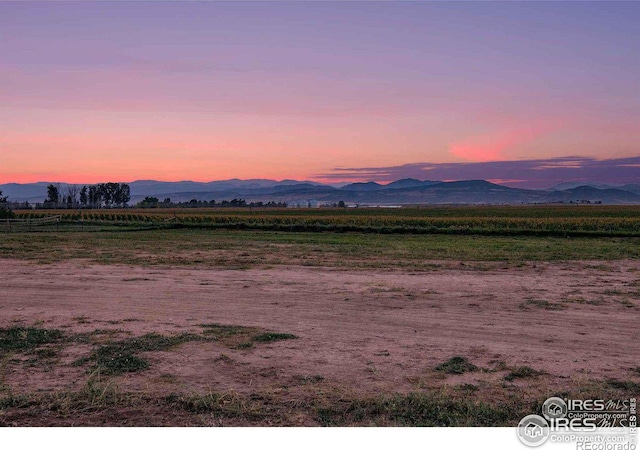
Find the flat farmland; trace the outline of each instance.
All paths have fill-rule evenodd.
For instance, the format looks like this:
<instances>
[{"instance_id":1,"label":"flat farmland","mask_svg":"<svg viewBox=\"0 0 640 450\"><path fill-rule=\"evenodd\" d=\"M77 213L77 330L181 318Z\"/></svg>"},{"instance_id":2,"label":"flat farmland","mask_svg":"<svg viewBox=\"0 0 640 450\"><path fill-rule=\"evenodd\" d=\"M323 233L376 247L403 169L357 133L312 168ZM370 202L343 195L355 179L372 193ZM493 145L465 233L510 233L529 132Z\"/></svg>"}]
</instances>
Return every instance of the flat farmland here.
<instances>
[{"instance_id":1,"label":"flat farmland","mask_svg":"<svg viewBox=\"0 0 640 450\"><path fill-rule=\"evenodd\" d=\"M640 208L593 206L552 207L474 207L335 210L125 210L46 212L63 216L59 231L0 232L0 423L12 425L358 425L497 426L514 425L552 394L579 398L624 398L640 392L640 325L640 238L638 234ZM86 232L74 226L78 221L96 227Z\"/></svg>"}]
</instances>

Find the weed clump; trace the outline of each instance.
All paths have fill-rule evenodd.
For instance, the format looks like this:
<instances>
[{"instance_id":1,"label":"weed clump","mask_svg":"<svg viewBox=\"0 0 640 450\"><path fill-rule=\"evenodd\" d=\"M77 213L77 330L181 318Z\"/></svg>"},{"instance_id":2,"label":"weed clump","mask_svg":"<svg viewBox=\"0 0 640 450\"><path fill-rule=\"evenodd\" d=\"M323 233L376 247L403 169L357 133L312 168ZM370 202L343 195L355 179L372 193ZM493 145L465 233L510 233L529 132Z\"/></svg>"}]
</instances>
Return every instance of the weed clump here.
<instances>
[{"instance_id":1,"label":"weed clump","mask_svg":"<svg viewBox=\"0 0 640 450\"><path fill-rule=\"evenodd\" d=\"M183 343L202 339L202 337L195 335L186 333L176 336L167 337L156 333L150 333L142 336L112 343L100 346L93 352L91 356L79 362L95 361L92 370L97 370L106 375L116 375L129 372L135 372L147 369L149 366L148 361L136 355L139 353L153 351L164 351Z\"/></svg>"},{"instance_id":2,"label":"weed clump","mask_svg":"<svg viewBox=\"0 0 640 450\"><path fill-rule=\"evenodd\" d=\"M447 361L437 366L435 370L450 374L462 374L462 373L475 371L479 368L471 363L465 358L461 356L454 356Z\"/></svg>"},{"instance_id":3,"label":"weed clump","mask_svg":"<svg viewBox=\"0 0 640 450\"><path fill-rule=\"evenodd\" d=\"M253 336L252 340L259 342L272 342L282 340L297 339L298 337L292 334L282 333L267 332Z\"/></svg>"},{"instance_id":4,"label":"weed clump","mask_svg":"<svg viewBox=\"0 0 640 450\"><path fill-rule=\"evenodd\" d=\"M250 421L257 421L264 420L275 415L272 407L265 402L258 401L258 398L245 398L235 393L208 393L199 395L181 396L174 394L166 397L165 401L168 405L177 406L191 413L198 414L206 413L217 417L226 418L238 418Z\"/></svg>"},{"instance_id":5,"label":"weed clump","mask_svg":"<svg viewBox=\"0 0 640 450\"><path fill-rule=\"evenodd\" d=\"M502 379L508 381L512 381L516 379L529 378L537 377L544 374L544 372L536 370L528 366L521 366L514 369Z\"/></svg>"},{"instance_id":6,"label":"weed clump","mask_svg":"<svg viewBox=\"0 0 640 450\"><path fill-rule=\"evenodd\" d=\"M223 338L237 335L247 333L250 329L246 327L241 326L229 325L224 325L213 323L211 324L200 324L199 326L205 329L203 332L203 334L217 338Z\"/></svg>"},{"instance_id":7,"label":"weed clump","mask_svg":"<svg viewBox=\"0 0 640 450\"><path fill-rule=\"evenodd\" d=\"M550 302L546 300L529 299L520 305L520 309L528 309L528 306L532 306L540 308L547 310L562 310L567 308L564 304Z\"/></svg>"},{"instance_id":8,"label":"weed clump","mask_svg":"<svg viewBox=\"0 0 640 450\"><path fill-rule=\"evenodd\" d=\"M0 354L13 351L18 352L25 352L30 351L47 344L58 343L65 337L62 331L54 329L47 329L27 327L11 327L0 329Z\"/></svg>"}]
</instances>

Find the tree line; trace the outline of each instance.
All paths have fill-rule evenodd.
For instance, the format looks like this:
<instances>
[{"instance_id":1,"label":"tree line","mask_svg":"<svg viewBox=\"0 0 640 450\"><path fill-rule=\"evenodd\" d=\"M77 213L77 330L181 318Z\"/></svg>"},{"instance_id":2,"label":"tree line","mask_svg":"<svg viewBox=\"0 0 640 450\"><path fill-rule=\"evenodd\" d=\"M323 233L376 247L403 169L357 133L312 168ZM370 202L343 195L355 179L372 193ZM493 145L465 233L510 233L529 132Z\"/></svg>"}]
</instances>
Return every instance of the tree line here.
<instances>
[{"instance_id":1,"label":"tree line","mask_svg":"<svg viewBox=\"0 0 640 450\"><path fill-rule=\"evenodd\" d=\"M47 185L47 197L44 202L44 208L103 208L120 207L125 208L130 200L131 196L129 184L123 183L118 183L109 182L86 186L51 184Z\"/></svg>"},{"instance_id":2,"label":"tree line","mask_svg":"<svg viewBox=\"0 0 640 450\"><path fill-rule=\"evenodd\" d=\"M174 202L169 198L165 198L162 202L156 197L147 196L137 204L138 207L145 208L192 208L215 207L286 207L286 202L277 202L271 201L266 203L262 202L252 202L248 203L243 199L222 200L217 202L214 199L209 201L193 199L183 202Z\"/></svg>"}]
</instances>

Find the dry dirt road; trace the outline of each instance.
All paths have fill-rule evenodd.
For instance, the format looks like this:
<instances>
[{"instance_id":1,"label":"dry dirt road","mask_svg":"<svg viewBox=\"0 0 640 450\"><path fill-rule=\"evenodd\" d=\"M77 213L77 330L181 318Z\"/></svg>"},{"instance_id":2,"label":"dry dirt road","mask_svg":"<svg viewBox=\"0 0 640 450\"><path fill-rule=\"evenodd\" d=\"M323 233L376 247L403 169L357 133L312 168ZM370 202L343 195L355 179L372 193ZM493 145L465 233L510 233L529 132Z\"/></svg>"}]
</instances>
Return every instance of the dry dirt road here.
<instances>
[{"instance_id":1,"label":"dry dirt road","mask_svg":"<svg viewBox=\"0 0 640 450\"><path fill-rule=\"evenodd\" d=\"M108 328L135 335L151 332L167 334L202 331L198 324L213 323L256 327L296 335L300 339L276 342L253 349L229 349L210 342L191 342L169 352L151 354L152 370L122 377L120 384L130 390L168 389L162 379L171 379L175 390L230 389L243 392L298 376L317 376L363 391L408 391L429 377L433 367L455 355L465 356L479 367L513 367L525 365L548 373L556 380L586 376L591 379L626 378L630 368L638 365L640 326L639 318L640 261L549 263L479 271L460 266L429 272L385 271L381 270L352 271L299 267L241 270L162 268L86 265L79 262L44 265L0 259L0 326L41 324L45 328L63 328L76 333ZM84 381L84 369L62 364L45 371L31 367L26 378L21 367L8 367L3 381L18 391L73 386ZM483 383L505 375L499 369L446 378L445 383ZM61 358L71 361L87 349L70 347ZM235 364L219 364L221 353L230 356Z\"/></svg>"}]
</instances>

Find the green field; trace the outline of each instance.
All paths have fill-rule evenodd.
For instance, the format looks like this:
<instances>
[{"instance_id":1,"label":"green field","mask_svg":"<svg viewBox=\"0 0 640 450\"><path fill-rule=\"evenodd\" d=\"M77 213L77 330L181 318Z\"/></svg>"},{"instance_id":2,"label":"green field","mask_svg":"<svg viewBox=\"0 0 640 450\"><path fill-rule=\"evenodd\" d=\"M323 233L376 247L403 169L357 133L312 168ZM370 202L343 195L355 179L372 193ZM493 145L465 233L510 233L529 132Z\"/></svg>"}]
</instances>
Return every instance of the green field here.
<instances>
[{"instance_id":1,"label":"green field","mask_svg":"<svg viewBox=\"0 0 640 450\"><path fill-rule=\"evenodd\" d=\"M578 207L480 208L474 207L392 210L295 210L253 211L245 210L165 211L109 211L69 212L60 224L50 225L41 232L3 232L0 244L0 257L50 262L68 259L83 259L103 263L124 263L138 265L171 265L241 267L290 264L341 267L366 267L433 268L435 261L511 261L607 260L640 258L640 209L636 207ZM73 220L72 215L82 215L82 224ZM387 224L378 232L374 232L384 220ZM339 225L351 224L348 233Z\"/></svg>"}]
</instances>

